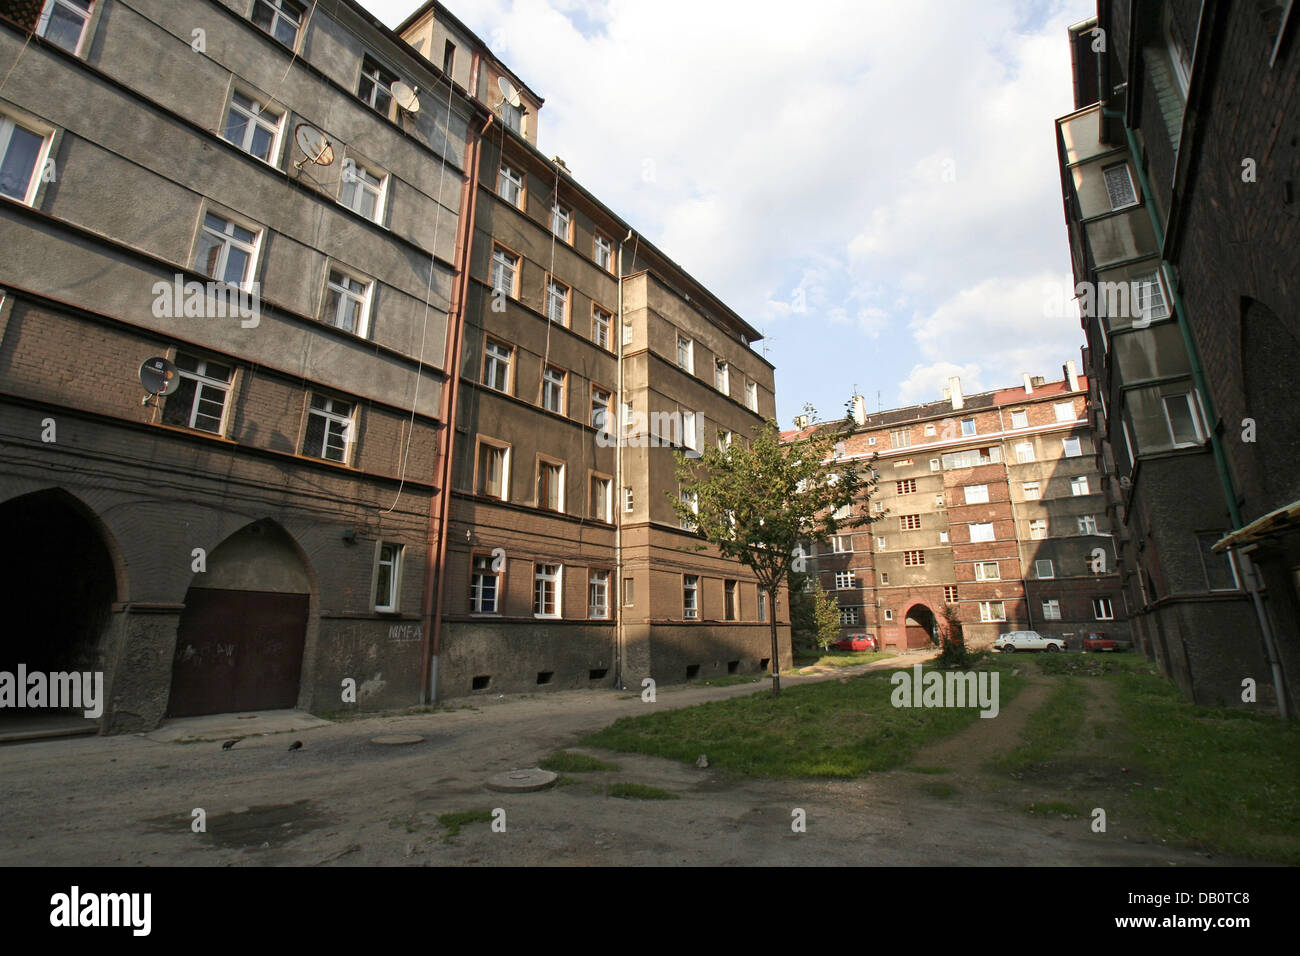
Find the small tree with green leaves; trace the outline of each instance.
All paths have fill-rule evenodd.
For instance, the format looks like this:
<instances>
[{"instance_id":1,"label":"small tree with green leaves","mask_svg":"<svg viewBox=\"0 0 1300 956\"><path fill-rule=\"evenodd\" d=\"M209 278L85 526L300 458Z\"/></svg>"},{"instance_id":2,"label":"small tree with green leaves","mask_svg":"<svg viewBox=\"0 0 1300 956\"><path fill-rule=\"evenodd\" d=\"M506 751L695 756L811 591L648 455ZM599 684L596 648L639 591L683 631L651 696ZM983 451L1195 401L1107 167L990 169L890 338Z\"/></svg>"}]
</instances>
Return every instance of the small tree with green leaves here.
<instances>
[{"instance_id":1,"label":"small tree with green leaves","mask_svg":"<svg viewBox=\"0 0 1300 956\"><path fill-rule=\"evenodd\" d=\"M866 509L877 482L871 461L835 462L836 443L847 437L852 427L851 416L839 423L817 424L813 408L805 407L810 422L797 439L783 444L776 421L766 421L748 446L736 440L722 449L707 446L698 458L676 452L676 474L681 494L667 493L678 516L695 528L701 550L711 544L726 558L738 561L751 569L769 601L773 695L780 693L780 661L777 625L777 598L780 588L788 584L797 543L804 540L826 541L838 533L867 525L875 519Z\"/></svg>"},{"instance_id":2,"label":"small tree with green leaves","mask_svg":"<svg viewBox=\"0 0 1300 956\"><path fill-rule=\"evenodd\" d=\"M941 667L968 667L970 662L969 655L964 642L963 626L958 607L951 604L945 604L941 612L944 621L939 626L941 651L935 663Z\"/></svg>"},{"instance_id":3,"label":"small tree with green leaves","mask_svg":"<svg viewBox=\"0 0 1300 956\"><path fill-rule=\"evenodd\" d=\"M822 651L826 650L838 639L840 626L838 605L834 597L824 590L818 581L814 586L812 594L814 602L814 617L816 632L816 640Z\"/></svg>"}]
</instances>

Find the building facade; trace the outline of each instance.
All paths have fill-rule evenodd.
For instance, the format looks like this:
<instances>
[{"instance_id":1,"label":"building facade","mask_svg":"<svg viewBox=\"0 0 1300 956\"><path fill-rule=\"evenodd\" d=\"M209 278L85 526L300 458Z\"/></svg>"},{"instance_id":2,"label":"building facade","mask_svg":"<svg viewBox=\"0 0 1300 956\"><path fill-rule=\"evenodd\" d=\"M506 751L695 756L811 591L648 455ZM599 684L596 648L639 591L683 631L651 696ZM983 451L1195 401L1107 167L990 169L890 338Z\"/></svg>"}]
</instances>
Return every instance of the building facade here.
<instances>
[{"instance_id":1,"label":"building facade","mask_svg":"<svg viewBox=\"0 0 1300 956\"><path fill-rule=\"evenodd\" d=\"M1106 500L1120 543L1121 571L1137 644L1193 701L1294 712L1294 689L1300 657L1299 481L1291 465L1300 449L1300 423L1286 382L1300 351L1294 264L1300 247L1294 191L1299 111L1294 37L1297 15L1288 3L1235 4L1170 0L1150 3L1099 2L1097 16L1071 28L1076 110L1056 122L1063 194L1098 435L1105 469Z\"/></svg>"},{"instance_id":2,"label":"building facade","mask_svg":"<svg viewBox=\"0 0 1300 956\"><path fill-rule=\"evenodd\" d=\"M1088 411L1088 383L1069 362L1060 382L1024 375L1022 386L964 396L958 378L951 379L943 401L867 414L861 396L855 396L851 434L836 448L836 460L874 468L879 482L869 506L877 521L824 543L804 542L800 556L807 571L839 603L842 632L872 634L882 649L928 648L945 625L945 607L955 608L969 647L987 647L1002 632L1024 628L1063 638L1076 648L1086 632L1103 632L1119 640L1130 639Z\"/></svg>"}]
</instances>

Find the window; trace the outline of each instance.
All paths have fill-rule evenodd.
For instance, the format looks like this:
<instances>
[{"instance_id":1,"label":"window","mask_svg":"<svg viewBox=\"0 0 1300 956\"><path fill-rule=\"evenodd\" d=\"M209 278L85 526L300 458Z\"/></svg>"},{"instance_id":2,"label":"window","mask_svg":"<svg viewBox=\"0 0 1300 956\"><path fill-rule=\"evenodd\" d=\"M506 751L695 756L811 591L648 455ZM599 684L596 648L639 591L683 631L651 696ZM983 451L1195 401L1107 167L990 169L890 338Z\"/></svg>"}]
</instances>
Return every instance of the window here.
<instances>
[{"instance_id":1,"label":"window","mask_svg":"<svg viewBox=\"0 0 1300 956\"><path fill-rule=\"evenodd\" d=\"M984 448L974 449L958 452L947 453L942 456L942 464L944 468L968 468L1002 462L1002 446L990 446Z\"/></svg>"},{"instance_id":2,"label":"window","mask_svg":"<svg viewBox=\"0 0 1300 956\"><path fill-rule=\"evenodd\" d=\"M939 539L940 543L949 543L949 531L939 531Z\"/></svg>"},{"instance_id":3,"label":"window","mask_svg":"<svg viewBox=\"0 0 1300 956\"><path fill-rule=\"evenodd\" d=\"M345 464L348 459L348 451L352 441L354 403L312 393L303 450L303 454Z\"/></svg>"},{"instance_id":4,"label":"window","mask_svg":"<svg viewBox=\"0 0 1300 956\"><path fill-rule=\"evenodd\" d=\"M1000 580L1000 570L998 562L976 562L974 565L974 575L976 581Z\"/></svg>"},{"instance_id":5,"label":"window","mask_svg":"<svg viewBox=\"0 0 1300 956\"><path fill-rule=\"evenodd\" d=\"M885 571L881 571L879 574L879 578L880 584L885 585L889 584L889 573Z\"/></svg>"},{"instance_id":6,"label":"window","mask_svg":"<svg viewBox=\"0 0 1300 956\"><path fill-rule=\"evenodd\" d=\"M349 157L344 161L340 203L371 221L382 223L384 212L384 196L387 177L376 174Z\"/></svg>"},{"instance_id":7,"label":"window","mask_svg":"<svg viewBox=\"0 0 1300 956\"><path fill-rule=\"evenodd\" d=\"M1078 530L1080 534L1093 535L1097 533L1097 524L1095 516L1091 515L1085 515L1077 517Z\"/></svg>"},{"instance_id":8,"label":"window","mask_svg":"<svg viewBox=\"0 0 1300 956\"><path fill-rule=\"evenodd\" d=\"M497 185L497 194L503 199L520 209L524 209L524 185L523 174L507 164L502 163L500 167Z\"/></svg>"},{"instance_id":9,"label":"window","mask_svg":"<svg viewBox=\"0 0 1300 956\"><path fill-rule=\"evenodd\" d=\"M1030 521L1030 538L1036 540L1045 539L1048 535L1047 519L1035 519Z\"/></svg>"},{"instance_id":10,"label":"window","mask_svg":"<svg viewBox=\"0 0 1300 956\"><path fill-rule=\"evenodd\" d=\"M698 494L694 491L681 490L680 495L680 499L692 514L698 515ZM695 531L697 528L697 523L689 518L683 516L680 520L680 526L682 530Z\"/></svg>"},{"instance_id":11,"label":"window","mask_svg":"<svg viewBox=\"0 0 1300 956\"><path fill-rule=\"evenodd\" d=\"M1111 599L1107 597L1096 597L1092 601L1094 616L1096 620L1113 620L1113 609Z\"/></svg>"},{"instance_id":12,"label":"window","mask_svg":"<svg viewBox=\"0 0 1300 956\"><path fill-rule=\"evenodd\" d=\"M905 459L897 459L893 462L893 466L896 468L913 466L914 462L912 458Z\"/></svg>"},{"instance_id":13,"label":"window","mask_svg":"<svg viewBox=\"0 0 1300 956\"><path fill-rule=\"evenodd\" d=\"M767 622L768 600L768 592L760 586L757 590L757 621L762 622Z\"/></svg>"},{"instance_id":14,"label":"window","mask_svg":"<svg viewBox=\"0 0 1300 956\"><path fill-rule=\"evenodd\" d=\"M194 268L217 280L246 288L252 281L259 236L258 232L211 213L206 213L200 235Z\"/></svg>"},{"instance_id":15,"label":"window","mask_svg":"<svg viewBox=\"0 0 1300 956\"><path fill-rule=\"evenodd\" d=\"M1042 601L1043 620L1061 620L1061 615L1060 602L1056 598Z\"/></svg>"},{"instance_id":16,"label":"window","mask_svg":"<svg viewBox=\"0 0 1300 956\"><path fill-rule=\"evenodd\" d=\"M364 56L357 95L371 107L385 116L389 116L391 112L392 98L390 87L397 81L397 77L383 68L369 56Z\"/></svg>"},{"instance_id":17,"label":"window","mask_svg":"<svg viewBox=\"0 0 1300 956\"><path fill-rule=\"evenodd\" d=\"M252 12L252 22L264 30L290 49L295 49L304 11L302 4L293 0L255 0Z\"/></svg>"},{"instance_id":18,"label":"window","mask_svg":"<svg viewBox=\"0 0 1300 956\"><path fill-rule=\"evenodd\" d=\"M278 158L279 142L284 114L266 107L255 99L238 91L233 91L222 134L230 142L242 150L274 166Z\"/></svg>"},{"instance_id":19,"label":"window","mask_svg":"<svg viewBox=\"0 0 1300 956\"><path fill-rule=\"evenodd\" d=\"M470 597L470 610L474 613L497 613L499 609L498 602L500 579L499 572L493 571L494 558L489 555L473 555L472 562Z\"/></svg>"},{"instance_id":20,"label":"window","mask_svg":"<svg viewBox=\"0 0 1300 956\"><path fill-rule=\"evenodd\" d=\"M882 536L876 536L876 544L878 549L882 550L886 548L886 538Z\"/></svg>"},{"instance_id":21,"label":"window","mask_svg":"<svg viewBox=\"0 0 1300 956\"><path fill-rule=\"evenodd\" d=\"M1049 559L1035 559L1035 572L1038 579L1050 579L1055 577L1053 561Z\"/></svg>"},{"instance_id":22,"label":"window","mask_svg":"<svg viewBox=\"0 0 1300 956\"><path fill-rule=\"evenodd\" d=\"M875 446L877 443L877 438L873 436L868 438L868 446Z\"/></svg>"},{"instance_id":23,"label":"window","mask_svg":"<svg viewBox=\"0 0 1300 956\"><path fill-rule=\"evenodd\" d=\"M374 610L382 612L394 612L398 610L398 598L403 546L399 544L380 542L378 546L374 592Z\"/></svg>"},{"instance_id":24,"label":"window","mask_svg":"<svg viewBox=\"0 0 1300 956\"><path fill-rule=\"evenodd\" d=\"M540 564L535 564L533 613L535 617L559 618L561 614L560 596L561 566L557 564Z\"/></svg>"},{"instance_id":25,"label":"window","mask_svg":"<svg viewBox=\"0 0 1300 956\"><path fill-rule=\"evenodd\" d=\"M907 566L919 566L925 564L925 558L924 551L918 550L911 550L909 551L904 551L904 564Z\"/></svg>"},{"instance_id":26,"label":"window","mask_svg":"<svg viewBox=\"0 0 1300 956\"><path fill-rule=\"evenodd\" d=\"M593 236L593 257L596 263L608 272L614 272L613 246L611 241L598 233Z\"/></svg>"},{"instance_id":27,"label":"window","mask_svg":"<svg viewBox=\"0 0 1300 956\"><path fill-rule=\"evenodd\" d=\"M592 341L603 349L610 350L611 344L610 331L613 315L597 306L593 306L592 319Z\"/></svg>"},{"instance_id":28,"label":"window","mask_svg":"<svg viewBox=\"0 0 1300 956\"><path fill-rule=\"evenodd\" d=\"M716 358L715 363L715 385L716 389L725 395L729 394L729 366L727 362Z\"/></svg>"},{"instance_id":29,"label":"window","mask_svg":"<svg viewBox=\"0 0 1300 956\"><path fill-rule=\"evenodd\" d=\"M537 507L556 512L564 512L564 465L558 462L542 459L538 462L537 483Z\"/></svg>"},{"instance_id":30,"label":"window","mask_svg":"<svg viewBox=\"0 0 1300 956\"><path fill-rule=\"evenodd\" d=\"M904 447L911 444L910 429L901 429L890 432L891 447Z\"/></svg>"},{"instance_id":31,"label":"window","mask_svg":"<svg viewBox=\"0 0 1300 956\"><path fill-rule=\"evenodd\" d=\"M625 486L623 490L623 506L625 514L634 512L634 493L633 488L629 486Z\"/></svg>"},{"instance_id":32,"label":"window","mask_svg":"<svg viewBox=\"0 0 1300 956\"><path fill-rule=\"evenodd\" d=\"M510 377L513 354L513 348L488 338L485 343L485 354L482 384L497 391L509 394L510 389Z\"/></svg>"},{"instance_id":33,"label":"window","mask_svg":"<svg viewBox=\"0 0 1300 956\"><path fill-rule=\"evenodd\" d=\"M877 513L883 513L885 510L885 503L878 501L873 502L873 511Z\"/></svg>"},{"instance_id":34,"label":"window","mask_svg":"<svg viewBox=\"0 0 1300 956\"><path fill-rule=\"evenodd\" d=\"M1028 427L1027 411L1013 411L1011 414L1013 429L1019 429Z\"/></svg>"},{"instance_id":35,"label":"window","mask_svg":"<svg viewBox=\"0 0 1300 956\"><path fill-rule=\"evenodd\" d=\"M978 542L992 541L995 539L993 523L990 522L986 523L972 523L970 526L970 542Z\"/></svg>"},{"instance_id":36,"label":"window","mask_svg":"<svg viewBox=\"0 0 1300 956\"><path fill-rule=\"evenodd\" d=\"M679 333L677 336L677 364L682 368L689 372L693 372L693 341Z\"/></svg>"},{"instance_id":37,"label":"window","mask_svg":"<svg viewBox=\"0 0 1300 956\"><path fill-rule=\"evenodd\" d=\"M610 613L609 590L610 572L605 570L590 569L589 574L589 617L593 619L607 619Z\"/></svg>"},{"instance_id":38,"label":"window","mask_svg":"<svg viewBox=\"0 0 1300 956\"><path fill-rule=\"evenodd\" d=\"M622 590L621 594L622 598L622 606L627 607L634 606L635 602L634 587L634 578L626 577L622 581Z\"/></svg>"},{"instance_id":39,"label":"window","mask_svg":"<svg viewBox=\"0 0 1300 956\"><path fill-rule=\"evenodd\" d=\"M733 621L739 620L739 605L738 582L734 580L725 580L724 585L724 620Z\"/></svg>"},{"instance_id":40,"label":"window","mask_svg":"<svg viewBox=\"0 0 1300 956\"><path fill-rule=\"evenodd\" d=\"M1033 481L1031 482L1026 482L1022 485L1024 496L1026 500L1037 500L1041 499L1041 491L1039 482Z\"/></svg>"},{"instance_id":41,"label":"window","mask_svg":"<svg viewBox=\"0 0 1300 956\"><path fill-rule=\"evenodd\" d=\"M987 601L985 602L980 602L980 620L988 622L1000 622L1006 620L1005 613L1004 602L1000 601Z\"/></svg>"},{"instance_id":42,"label":"window","mask_svg":"<svg viewBox=\"0 0 1300 956\"><path fill-rule=\"evenodd\" d=\"M974 419L964 419L961 423L961 432L963 436L972 436L976 434L976 424Z\"/></svg>"},{"instance_id":43,"label":"window","mask_svg":"<svg viewBox=\"0 0 1300 956\"><path fill-rule=\"evenodd\" d=\"M936 426L933 424L927 424L924 429L924 435L928 437L936 435Z\"/></svg>"},{"instance_id":44,"label":"window","mask_svg":"<svg viewBox=\"0 0 1300 956\"><path fill-rule=\"evenodd\" d=\"M858 608L839 608L839 622L841 626L854 626L859 623Z\"/></svg>"},{"instance_id":45,"label":"window","mask_svg":"<svg viewBox=\"0 0 1300 956\"><path fill-rule=\"evenodd\" d=\"M941 464L940 459L936 458L932 458L929 462L930 469L932 472L940 470Z\"/></svg>"},{"instance_id":46,"label":"window","mask_svg":"<svg viewBox=\"0 0 1300 956\"><path fill-rule=\"evenodd\" d=\"M1143 322L1166 318L1170 315L1162 284L1156 272L1149 272L1134 279L1138 292L1137 301L1133 303L1135 315L1141 318Z\"/></svg>"},{"instance_id":47,"label":"window","mask_svg":"<svg viewBox=\"0 0 1300 956\"><path fill-rule=\"evenodd\" d=\"M477 494L504 500L508 498L508 474L509 446L499 446L480 439L477 460L477 470L475 490Z\"/></svg>"},{"instance_id":48,"label":"window","mask_svg":"<svg viewBox=\"0 0 1300 956\"><path fill-rule=\"evenodd\" d=\"M945 604L956 604L959 600L958 587L949 585L951 586L944 586L944 598Z\"/></svg>"},{"instance_id":49,"label":"window","mask_svg":"<svg viewBox=\"0 0 1300 956\"><path fill-rule=\"evenodd\" d=\"M699 615L698 595L699 585L699 577L695 575L683 575L683 618L689 620L698 619Z\"/></svg>"},{"instance_id":50,"label":"window","mask_svg":"<svg viewBox=\"0 0 1300 956\"><path fill-rule=\"evenodd\" d=\"M1072 401L1063 403L1054 403L1055 420L1058 422L1070 422L1075 420L1075 413Z\"/></svg>"},{"instance_id":51,"label":"window","mask_svg":"<svg viewBox=\"0 0 1300 956\"><path fill-rule=\"evenodd\" d=\"M832 537L832 549L834 553L847 553L852 552L852 535L836 535Z\"/></svg>"},{"instance_id":52,"label":"window","mask_svg":"<svg viewBox=\"0 0 1300 956\"><path fill-rule=\"evenodd\" d=\"M894 619L894 613L892 609L883 609L882 613L882 617L885 622L892 622Z\"/></svg>"},{"instance_id":53,"label":"window","mask_svg":"<svg viewBox=\"0 0 1300 956\"><path fill-rule=\"evenodd\" d=\"M47 143L47 137L15 122L6 116L0 115L0 194L26 204L31 204L35 199L42 178L37 173L38 167L43 167Z\"/></svg>"},{"instance_id":54,"label":"window","mask_svg":"<svg viewBox=\"0 0 1300 956\"><path fill-rule=\"evenodd\" d=\"M1162 401L1165 420L1173 447L1187 447L1201 444L1205 439L1196 410L1192 392L1164 395Z\"/></svg>"},{"instance_id":55,"label":"window","mask_svg":"<svg viewBox=\"0 0 1300 956\"><path fill-rule=\"evenodd\" d=\"M630 323L624 323L622 326L622 344L625 346L631 346L633 343L633 329Z\"/></svg>"},{"instance_id":56,"label":"window","mask_svg":"<svg viewBox=\"0 0 1300 956\"><path fill-rule=\"evenodd\" d=\"M442 71L446 76L451 76L454 72L456 48L455 44L450 40L445 41Z\"/></svg>"},{"instance_id":57,"label":"window","mask_svg":"<svg viewBox=\"0 0 1300 956\"><path fill-rule=\"evenodd\" d=\"M681 411L682 427L682 447L694 450L699 450L700 446L697 441L699 435L697 427L697 413L692 411Z\"/></svg>"},{"instance_id":58,"label":"window","mask_svg":"<svg viewBox=\"0 0 1300 956\"><path fill-rule=\"evenodd\" d=\"M716 436L716 442L719 451L724 453L730 449L732 443L735 439L735 433L722 429L718 429Z\"/></svg>"},{"instance_id":59,"label":"window","mask_svg":"<svg viewBox=\"0 0 1300 956\"><path fill-rule=\"evenodd\" d=\"M1198 542L1207 586L1210 591L1227 590L1236 590L1240 588L1233 561L1228 553L1215 553L1212 549L1214 544L1223 537L1226 532L1213 531L1197 533Z\"/></svg>"},{"instance_id":60,"label":"window","mask_svg":"<svg viewBox=\"0 0 1300 956\"><path fill-rule=\"evenodd\" d=\"M1135 204L1137 200L1131 176L1128 169L1127 164L1122 163L1104 168L1103 173L1111 209L1115 210Z\"/></svg>"},{"instance_id":61,"label":"window","mask_svg":"<svg viewBox=\"0 0 1300 956\"><path fill-rule=\"evenodd\" d=\"M1063 451L1063 457L1079 457L1082 455L1080 439L1072 437L1062 439Z\"/></svg>"},{"instance_id":62,"label":"window","mask_svg":"<svg viewBox=\"0 0 1300 956\"><path fill-rule=\"evenodd\" d=\"M174 361L181 381L176 391L167 398L163 413L163 423L206 432L219 435L223 433L227 403L233 372L232 366L177 353Z\"/></svg>"},{"instance_id":63,"label":"window","mask_svg":"<svg viewBox=\"0 0 1300 956\"><path fill-rule=\"evenodd\" d=\"M964 499L966 504L985 503L989 502L988 486L982 485L964 486Z\"/></svg>"},{"instance_id":64,"label":"window","mask_svg":"<svg viewBox=\"0 0 1300 956\"><path fill-rule=\"evenodd\" d=\"M917 488L916 479L904 479L906 480L896 481L896 493L900 495L915 493Z\"/></svg>"},{"instance_id":65,"label":"window","mask_svg":"<svg viewBox=\"0 0 1300 956\"><path fill-rule=\"evenodd\" d=\"M495 247L493 253L491 277L494 292L517 299L517 284L519 257L500 247Z\"/></svg>"},{"instance_id":66,"label":"window","mask_svg":"<svg viewBox=\"0 0 1300 956\"><path fill-rule=\"evenodd\" d=\"M758 402L758 390L756 382L748 381L746 384L746 406L752 411L757 412L759 407Z\"/></svg>"},{"instance_id":67,"label":"window","mask_svg":"<svg viewBox=\"0 0 1300 956\"><path fill-rule=\"evenodd\" d=\"M594 385L591 392L591 425L598 430L607 431L607 425L612 393Z\"/></svg>"},{"instance_id":68,"label":"window","mask_svg":"<svg viewBox=\"0 0 1300 956\"><path fill-rule=\"evenodd\" d=\"M565 386L568 373L553 366L547 366L544 371L543 382L543 406L546 410L561 414L565 414Z\"/></svg>"},{"instance_id":69,"label":"window","mask_svg":"<svg viewBox=\"0 0 1300 956\"><path fill-rule=\"evenodd\" d=\"M523 110L522 105L517 107L504 100L500 106L502 118L506 126L516 133L522 133Z\"/></svg>"},{"instance_id":70,"label":"window","mask_svg":"<svg viewBox=\"0 0 1300 956\"><path fill-rule=\"evenodd\" d=\"M567 327L568 323L570 291L569 287L552 278L548 278L547 285L547 301L546 310L547 316L550 321Z\"/></svg>"},{"instance_id":71,"label":"window","mask_svg":"<svg viewBox=\"0 0 1300 956\"><path fill-rule=\"evenodd\" d=\"M74 55L78 53L85 30L92 8L92 0L46 0L37 24L36 33Z\"/></svg>"},{"instance_id":72,"label":"window","mask_svg":"<svg viewBox=\"0 0 1300 956\"><path fill-rule=\"evenodd\" d=\"M1070 484L1071 490L1073 496L1084 496L1090 494L1089 479L1085 476L1072 477Z\"/></svg>"},{"instance_id":73,"label":"window","mask_svg":"<svg viewBox=\"0 0 1300 956\"><path fill-rule=\"evenodd\" d=\"M921 518L918 513L913 515L903 515L899 516L900 530L904 531L913 530L919 530L921 527Z\"/></svg>"},{"instance_id":74,"label":"window","mask_svg":"<svg viewBox=\"0 0 1300 956\"><path fill-rule=\"evenodd\" d=\"M589 500L590 517L597 520L612 523L613 519L612 508L612 479L597 474L590 477Z\"/></svg>"},{"instance_id":75,"label":"window","mask_svg":"<svg viewBox=\"0 0 1300 956\"><path fill-rule=\"evenodd\" d=\"M324 307L323 322L363 338L368 334L369 307L372 284L331 268L328 275Z\"/></svg>"},{"instance_id":76,"label":"window","mask_svg":"<svg viewBox=\"0 0 1300 956\"><path fill-rule=\"evenodd\" d=\"M1018 463L1034 462L1035 458L1035 450L1032 442L1024 442L1016 444L1015 449Z\"/></svg>"},{"instance_id":77,"label":"window","mask_svg":"<svg viewBox=\"0 0 1300 956\"><path fill-rule=\"evenodd\" d=\"M835 586L837 590L844 590L851 589L856 587L856 580L854 572L850 571L835 572Z\"/></svg>"},{"instance_id":78,"label":"window","mask_svg":"<svg viewBox=\"0 0 1300 956\"><path fill-rule=\"evenodd\" d=\"M550 227L553 235L567 243L571 241L571 231L572 221L571 210L557 202L552 205Z\"/></svg>"}]
</instances>

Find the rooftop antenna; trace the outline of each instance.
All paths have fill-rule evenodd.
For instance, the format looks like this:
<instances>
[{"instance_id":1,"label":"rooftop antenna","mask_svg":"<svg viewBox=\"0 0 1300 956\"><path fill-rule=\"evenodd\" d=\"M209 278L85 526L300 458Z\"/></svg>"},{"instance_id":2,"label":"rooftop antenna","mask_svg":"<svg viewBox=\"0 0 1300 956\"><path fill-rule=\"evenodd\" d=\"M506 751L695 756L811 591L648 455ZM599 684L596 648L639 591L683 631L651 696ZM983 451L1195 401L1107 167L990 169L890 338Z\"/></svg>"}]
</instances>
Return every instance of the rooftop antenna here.
<instances>
[{"instance_id":1,"label":"rooftop antenna","mask_svg":"<svg viewBox=\"0 0 1300 956\"><path fill-rule=\"evenodd\" d=\"M390 87L390 92L400 108L406 113L413 115L418 114L420 107L418 96L418 87L412 87L400 81L395 81Z\"/></svg>"},{"instance_id":2,"label":"rooftop antenna","mask_svg":"<svg viewBox=\"0 0 1300 956\"><path fill-rule=\"evenodd\" d=\"M319 165L331 165L334 158L334 152L330 142L321 131L305 123L298 125L295 129L295 141L305 157L294 165L299 171L308 162Z\"/></svg>"}]
</instances>

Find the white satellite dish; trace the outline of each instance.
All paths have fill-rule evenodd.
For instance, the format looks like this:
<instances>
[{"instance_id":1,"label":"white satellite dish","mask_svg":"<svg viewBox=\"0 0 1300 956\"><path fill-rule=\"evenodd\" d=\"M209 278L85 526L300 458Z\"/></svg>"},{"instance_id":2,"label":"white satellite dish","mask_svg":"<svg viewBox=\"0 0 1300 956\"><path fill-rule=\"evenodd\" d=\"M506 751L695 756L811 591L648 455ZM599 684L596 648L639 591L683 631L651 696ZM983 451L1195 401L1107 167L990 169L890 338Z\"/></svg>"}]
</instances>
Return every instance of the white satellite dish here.
<instances>
[{"instance_id":1,"label":"white satellite dish","mask_svg":"<svg viewBox=\"0 0 1300 956\"><path fill-rule=\"evenodd\" d=\"M498 78L498 85L503 97L504 101L509 103L512 107L519 108L521 105L520 94L507 77L502 76Z\"/></svg>"},{"instance_id":2,"label":"white satellite dish","mask_svg":"<svg viewBox=\"0 0 1300 956\"><path fill-rule=\"evenodd\" d=\"M333 162L334 154L332 146L329 141L321 131L307 124L299 124L295 130L295 141L305 157L294 165L300 170L307 161L319 165L329 165Z\"/></svg>"},{"instance_id":3,"label":"white satellite dish","mask_svg":"<svg viewBox=\"0 0 1300 956\"><path fill-rule=\"evenodd\" d=\"M410 114L418 113L420 106L417 95L419 87L412 87L400 81L396 81L389 87L393 97L401 109Z\"/></svg>"}]
</instances>

